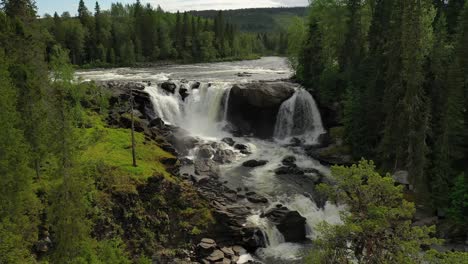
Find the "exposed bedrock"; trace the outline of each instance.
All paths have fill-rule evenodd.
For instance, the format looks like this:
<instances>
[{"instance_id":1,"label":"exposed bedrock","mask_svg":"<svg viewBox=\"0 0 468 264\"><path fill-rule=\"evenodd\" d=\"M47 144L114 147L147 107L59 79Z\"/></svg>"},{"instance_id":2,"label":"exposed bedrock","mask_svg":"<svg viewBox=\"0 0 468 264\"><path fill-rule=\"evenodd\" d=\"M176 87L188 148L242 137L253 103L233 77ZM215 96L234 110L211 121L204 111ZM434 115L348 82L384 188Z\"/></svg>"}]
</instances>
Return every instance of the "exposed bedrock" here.
<instances>
[{"instance_id":1,"label":"exposed bedrock","mask_svg":"<svg viewBox=\"0 0 468 264\"><path fill-rule=\"evenodd\" d=\"M297 85L289 82L275 81L277 82L255 82L243 84L237 84L232 87L229 99L228 119L236 128L239 133L243 135L252 135L262 138L269 138L273 136L276 121L276 117L282 103L291 97L294 93Z\"/></svg>"},{"instance_id":2,"label":"exposed bedrock","mask_svg":"<svg viewBox=\"0 0 468 264\"><path fill-rule=\"evenodd\" d=\"M306 218L302 216L296 211L292 211L287 208L283 206L279 207L280 206L273 208L263 214L261 217L265 217L272 221L278 229L283 235L286 242L302 242L306 240L306 230L305 226L306 222Z\"/></svg>"}]
</instances>

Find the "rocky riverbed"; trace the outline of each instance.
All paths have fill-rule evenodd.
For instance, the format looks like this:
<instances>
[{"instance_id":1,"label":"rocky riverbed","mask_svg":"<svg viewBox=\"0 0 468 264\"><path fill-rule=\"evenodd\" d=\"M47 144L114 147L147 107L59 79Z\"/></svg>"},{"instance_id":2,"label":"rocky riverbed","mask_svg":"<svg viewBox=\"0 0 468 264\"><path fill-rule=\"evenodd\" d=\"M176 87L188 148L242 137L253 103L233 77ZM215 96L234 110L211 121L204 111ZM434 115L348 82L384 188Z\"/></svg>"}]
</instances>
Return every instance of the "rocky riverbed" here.
<instances>
[{"instance_id":1,"label":"rocky riverbed","mask_svg":"<svg viewBox=\"0 0 468 264\"><path fill-rule=\"evenodd\" d=\"M135 100L135 130L145 133L147 137L157 141L160 147L178 158L163 161L169 165L169 171L185 182L195 187L201 197L208 202L217 223L206 233L200 235L200 241L195 241L184 261L197 261L203 263L244 263L256 261L266 263L299 263L310 247L310 241L316 236L315 225L324 220L334 223L339 221L338 212L339 208L326 202L326 198L313 191L316 185L325 182L330 182L328 164L349 162L348 157L337 152L343 145L338 133L327 133L312 95L290 80L277 80L276 72L263 67L248 70L249 76L237 76L233 78L250 78L238 80L195 79L188 75L187 79L145 78L135 77L126 72L125 79L105 80L96 79L97 83L111 92L113 105L108 122L112 125L129 128L131 123L125 107L118 107L123 102L128 102L132 93ZM261 76L264 80L254 79Z\"/></svg>"}]
</instances>

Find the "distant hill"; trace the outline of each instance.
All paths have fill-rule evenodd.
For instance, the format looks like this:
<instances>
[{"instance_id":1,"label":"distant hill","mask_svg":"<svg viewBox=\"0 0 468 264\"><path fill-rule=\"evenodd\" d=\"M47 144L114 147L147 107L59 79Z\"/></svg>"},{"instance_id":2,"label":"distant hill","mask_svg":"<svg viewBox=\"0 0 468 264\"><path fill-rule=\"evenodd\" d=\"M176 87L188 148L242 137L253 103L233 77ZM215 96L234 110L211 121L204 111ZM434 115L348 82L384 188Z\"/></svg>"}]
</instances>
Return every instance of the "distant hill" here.
<instances>
[{"instance_id":1,"label":"distant hill","mask_svg":"<svg viewBox=\"0 0 468 264\"><path fill-rule=\"evenodd\" d=\"M240 30L250 32L268 32L277 31L282 29L286 29L289 24L290 19L295 16L305 17L308 13L308 7L285 7L283 8L255 8L247 9L227 10L223 10L223 14L227 21L236 25L237 25ZM203 11L190 11L191 14L208 18L214 18L218 12L217 10L205 10Z\"/></svg>"}]
</instances>

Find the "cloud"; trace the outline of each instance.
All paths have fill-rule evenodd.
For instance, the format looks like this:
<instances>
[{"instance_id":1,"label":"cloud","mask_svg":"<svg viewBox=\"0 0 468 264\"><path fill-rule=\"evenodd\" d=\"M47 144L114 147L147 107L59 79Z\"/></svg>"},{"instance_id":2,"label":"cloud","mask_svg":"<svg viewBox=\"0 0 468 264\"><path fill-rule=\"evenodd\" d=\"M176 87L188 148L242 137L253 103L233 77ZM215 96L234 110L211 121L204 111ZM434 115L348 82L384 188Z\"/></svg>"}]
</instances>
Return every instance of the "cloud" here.
<instances>
[{"instance_id":1,"label":"cloud","mask_svg":"<svg viewBox=\"0 0 468 264\"><path fill-rule=\"evenodd\" d=\"M218 9L237 9L244 8L267 7L294 6L304 6L308 4L308 0L233 0L167 0L149 0L141 2L144 2L150 3L154 6L160 5L164 10L170 11L174 11L181 10L179 11L195 10Z\"/></svg>"}]
</instances>

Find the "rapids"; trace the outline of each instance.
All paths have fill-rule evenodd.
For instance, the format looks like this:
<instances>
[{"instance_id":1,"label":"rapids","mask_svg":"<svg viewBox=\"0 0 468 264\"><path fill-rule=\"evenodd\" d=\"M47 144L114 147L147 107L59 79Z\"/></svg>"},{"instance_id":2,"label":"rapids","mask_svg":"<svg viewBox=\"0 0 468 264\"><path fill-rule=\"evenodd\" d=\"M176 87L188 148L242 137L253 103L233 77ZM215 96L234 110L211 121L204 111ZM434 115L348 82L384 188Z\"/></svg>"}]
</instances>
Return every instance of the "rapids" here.
<instances>
[{"instance_id":1,"label":"rapids","mask_svg":"<svg viewBox=\"0 0 468 264\"><path fill-rule=\"evenodd\" d=\"M254 61L185 65L158 66L153 68L135 69L126 68L83 71L76 73L79 78L98 81L119 80L145 82L145 89L150 95L156 115L166 122L189 131L191 135L195 136L206 142L220 142L222 138L229 137L250 147L252 154L247 156L239 153L233 163L221 166L221 181L227 181L230 188L247 188L268 198L270 202L263 210L254 210L246 222L259 228L266 238L266 248L259 249L253 256L244 255L238 263L254 258L269 264L300 263L311 247L311 243L300 244L294 243L286 243L283 236L267 218L261 218L260 214L279 203L300 213L306 220L307 237L313 240L317 236L316 225L323 220L333 223L339 223L339 208L328 203L321 210L310 197L314 189L309 184L302 182L300 178L279 177L273 172L286 156L294 155L297 159L296 164L302 168L312 168L324 175L329 175L329 169L306 155L301 147L285 144L293 137L304 139L307 144L316 144L319 136L326 132L322 124L321 116L313 97L302 88L298 88L290 99L283 103L278 113L273 140L263 140L251 137L235 137L226 129L227 125L230 89L232 84L260 80L273 80L290 77L292 73L285 59L276 57L268 57ZM268 160L268 164L252 169L242 167L242 162L252 159ZM160 84L168 80L175 83L177 88L173 94L160 88ZM189 95L184 101L179 93L180 88L186 89ZM192 88L195 82L201 82L199 88ZM312 178L316 176L314 172L304 175ZM226 149L234 149L226 145Z\"/></svg>"}]
</instances>

